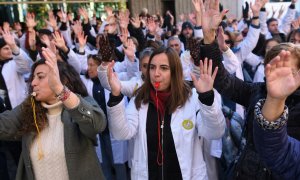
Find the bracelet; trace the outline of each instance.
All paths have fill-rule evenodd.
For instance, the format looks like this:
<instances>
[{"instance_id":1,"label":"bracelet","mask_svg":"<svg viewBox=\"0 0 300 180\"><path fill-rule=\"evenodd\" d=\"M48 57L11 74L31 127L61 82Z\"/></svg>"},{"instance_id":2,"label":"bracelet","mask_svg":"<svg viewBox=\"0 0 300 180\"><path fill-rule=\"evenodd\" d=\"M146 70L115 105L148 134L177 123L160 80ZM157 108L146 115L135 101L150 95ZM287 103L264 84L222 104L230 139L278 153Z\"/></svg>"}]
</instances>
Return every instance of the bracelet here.
<instances>
[{"instance_id":1,"label":"bracelet","mask_svg":"<svg viewBox=\"0 0 300 180\"><path fill-rule=\"evenodd\" d=\"M253 15L252 20L259 19L259 16L254 16Z\"/></svg>"},{"instance_id":2,"label":"bracelet","mask_svg":"<svg viewBox=\"0 0 300 180\"><path fill-rule=\"evenodd\" d=\"M56 98L63 102L64 101L68 99L71 93L71 91L67 88L69 87L63 86L63 90L57 95L56 94Z\"/></svg>"},{"instance_id":3,"label":"bracelet","mask_svg":"<svg viewBox=\"0 0 300 180\"><path fill-rule=\"evenodd\" d=\"M266 120L262 113L262 109L265 102L265 99L261 99L256 103L254 111L254 117L256 120L258 124L262 129L267 130L276 130L281 128L286 125L288 118L288 107L286 106L285 105L284 110L282 114L276 121L270 122Z\"/></svg>"}]
</instances>

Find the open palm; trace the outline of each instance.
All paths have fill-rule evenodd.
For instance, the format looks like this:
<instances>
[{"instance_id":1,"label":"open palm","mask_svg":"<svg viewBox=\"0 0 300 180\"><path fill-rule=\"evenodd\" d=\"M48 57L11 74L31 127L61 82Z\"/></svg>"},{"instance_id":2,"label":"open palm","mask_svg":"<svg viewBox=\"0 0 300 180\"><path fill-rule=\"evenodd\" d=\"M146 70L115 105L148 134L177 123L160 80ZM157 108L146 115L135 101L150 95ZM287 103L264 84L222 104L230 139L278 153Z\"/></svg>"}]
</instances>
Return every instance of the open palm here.
<instances>
[{"instance_id":1,"label":"open palm","mask_svg":"<svg viewBox=\"0 0 300 180\"><path fill-rule=\"evenodd\" d=\"M56 55L48 48L42 48L42 53L50 70L49 72L49 76L48 81L50 87L55 94L59 94L61 90L62 84L60 80L59 72L58 68Z\"/></svg>"},{"instance_id":2,"label":"open palm","mask_svg":"<svg viewBox=\"0 0 300 180\"><path fill-rule=\"evenodd\" d=\"M219 12L219 0L206 0L204 4L200 1L200 4L202 8L202 21L203 31L217 30L219 26L220 23L225 15L228 11L224 9L222 13Z\"/></svg>"},{"instance_id":3,"label":"open palm","mask_svg":"<svg viewBox=\"0 0 300 180\"><path fill-rule=\"evenodd\" d=\"M113 69L115 62L113 61L109 63L107 69L107 75L109 84L111 88L111 93L115 96L119 96L121 91L121 84L115 72L113 72Z\"/></svg>"},{"instance_id":4,"label":"open palm","mask_svg":"<svg viewBox=\"0 0 300 180\"><path fill-rule=\"evenodd\" d=\"M195 87L198 92L201 93L207 92L213 89L213 86L214 82L217 72L218 69L217 66L212 74L212 60L209 60L209 64L207 58L206 57L203 64L203 61L200 61L200 77L198 80L193 73L192 75L192 79Z\"/></svg>"},{"instance_id":5,"label":"open palm","mask_svg":"<svg viewBox=\"0 0 300 180\"><path fill-rule=\"evenodd\" d=\"M271 60L271 61L266 67L265 71L267 87L268 95L276 99L284 99L294 92L300 85L300 80L299 71L293 72L292 68L290 66L290 62L288 62L292 59L288 57L290 57L290 53L285 51L282 51L278 56Z\"/></svg>"}]
</instances>

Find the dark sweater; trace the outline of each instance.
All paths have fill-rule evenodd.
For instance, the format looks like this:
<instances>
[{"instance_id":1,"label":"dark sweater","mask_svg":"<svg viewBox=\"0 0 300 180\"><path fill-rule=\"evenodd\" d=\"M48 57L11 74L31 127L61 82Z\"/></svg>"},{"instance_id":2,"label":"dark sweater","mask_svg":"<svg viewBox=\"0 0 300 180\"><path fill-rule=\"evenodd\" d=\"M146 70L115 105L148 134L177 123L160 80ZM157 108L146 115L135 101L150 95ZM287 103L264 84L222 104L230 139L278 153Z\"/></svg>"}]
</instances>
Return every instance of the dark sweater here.
<instances>
[{"instance_id":1,"label":"dark sweater","mask_svg":"<svg viewBox=\"0 0 300 180\"><path fill-rule=\"evenodd\" d=\"M148 162L149 180L158 180L162 179L162 166L159 166L157 162L158 146L158 133L157 112L156 108L152 102L150 102L148 107L146 127L147 136L148 158ZM163 154L164 158L163 162L164 174L164 179L181 180L182 176L177 156L176 151L174 144L174 141L170 126L171 122L171 115L166 113L164 117L164 121L163 136L161 136L161 140L163 137ZM163 129L159 128L161 135ZM161 163L161 156L158 157ZM161 125L161 118L160 123Z\"/></svg>"}]
</instances>

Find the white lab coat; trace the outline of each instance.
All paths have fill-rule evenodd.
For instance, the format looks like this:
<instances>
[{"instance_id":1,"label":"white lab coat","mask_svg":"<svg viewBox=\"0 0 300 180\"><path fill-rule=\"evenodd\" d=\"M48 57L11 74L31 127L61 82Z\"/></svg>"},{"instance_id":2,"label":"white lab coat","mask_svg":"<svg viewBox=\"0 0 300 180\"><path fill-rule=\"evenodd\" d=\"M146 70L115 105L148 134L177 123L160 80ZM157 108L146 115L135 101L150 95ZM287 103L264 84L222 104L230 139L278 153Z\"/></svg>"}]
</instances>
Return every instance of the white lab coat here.
<instances>
[{"instance_id":1,"label":"white lab coat","mask_svg":"<svg viewBox=\"0 0 300 180\"><path fill-rule=\"evenodd\" d=\"M203 159L202 138L211 139L218 139L223 136L225 128L225 120L219 104L215 98L212 106L207 106L201 103L198 99L198 95L193 89L193 95L188 100L183 107L178 108L172 115L171 120L171 129L182 175L184 180L203 179L207 179L206 165ZM109 127L112 134L116 139L133 139L133 152L131 160L132 165L131 174L131 178L134 180L139 180L148 179L147 138L146 127L148 104L142 104L139 110L135 109L134 98L129 102L125 113L124 100L117 105L112 107L108 107ZM186 120L192 121L192 129L185 129L182 124ZM198 114L195 113L199 110Z\"/></svg>"},{"instance_id":2,"label":"white lab coat","mask_svg":"<svg viewBox=\"0 0 300 180\"><path fill-rule=\"evenodd\" d=\"M24 77L25 74L30 72L33 62L25 52L21 49L19 55L15 56L13 56L13 60L8 61L10 62L5 63L2 70L2 74L7 88L8 94L12 108L14 108L18 105L22 103L28 95L27 86L25 82Z\"/></svg>"}]
</instances>

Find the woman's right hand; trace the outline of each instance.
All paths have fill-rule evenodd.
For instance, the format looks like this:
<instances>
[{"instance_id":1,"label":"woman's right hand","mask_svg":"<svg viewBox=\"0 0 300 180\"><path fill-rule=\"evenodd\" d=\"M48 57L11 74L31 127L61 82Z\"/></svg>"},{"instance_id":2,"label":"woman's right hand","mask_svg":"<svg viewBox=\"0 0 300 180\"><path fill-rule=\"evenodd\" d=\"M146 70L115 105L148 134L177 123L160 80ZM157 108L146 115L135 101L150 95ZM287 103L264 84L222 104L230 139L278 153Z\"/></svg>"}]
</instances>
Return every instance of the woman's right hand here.
<instances>
[{"instance_id":1,"label":"woman's right hand","mask_svg":"<svg viewBox=\"0 0 300 180\"><path fill-rule=\"evenodd\" d=\"M121 93L121 84L118 78L116 73L112 71L114 70L113 69L115 62L113 61L108 64L108 65L107 71L108 81L111 88L111 92L113 96L119 96Z\"/></svg>"},{"instance_id":2,"label":"woman's right hand","mask_svg":"<svg viewBox=\"0 0 300 180\"><path fill-rule=\"evenodd\" d=\"M49 73L48 83L51 89L56 95L60 94L63 88L63 84L61 82L59 74L59 70L58 68L56 55L53 53L51 49L47 48L42 48L42 54L44 57L46 61L45 63L47 64L50 70Z\"/></svg>"},{"instance_id":3,"label":"woman's right hand","mask_svg":"<svg viewBox=\"0 0 300 180\"><path fill-rule=\"evenodd\" d=\"M219 10L219 0L207 0L203 3L201 0L200 3L202 10L202 27L204 35L204 43L207 44L211 44L215 39L215 32L218 28L223 18L226 14L229 11L227 10L223 10L221 13Z\"/></svg>"},{"instance_id":4,"label":"woman's right hand","mask_svg":"<svg viewBox=\"0 0 300 180\"><path fill-rule=\"evenodd\" d=\"M225 41L225 37L224 32L222 27L220 26L218 29L217 41L220 49L222 52L226 52L227 51L229 47L227 45Z\"/></svg>"}]
</instances>

